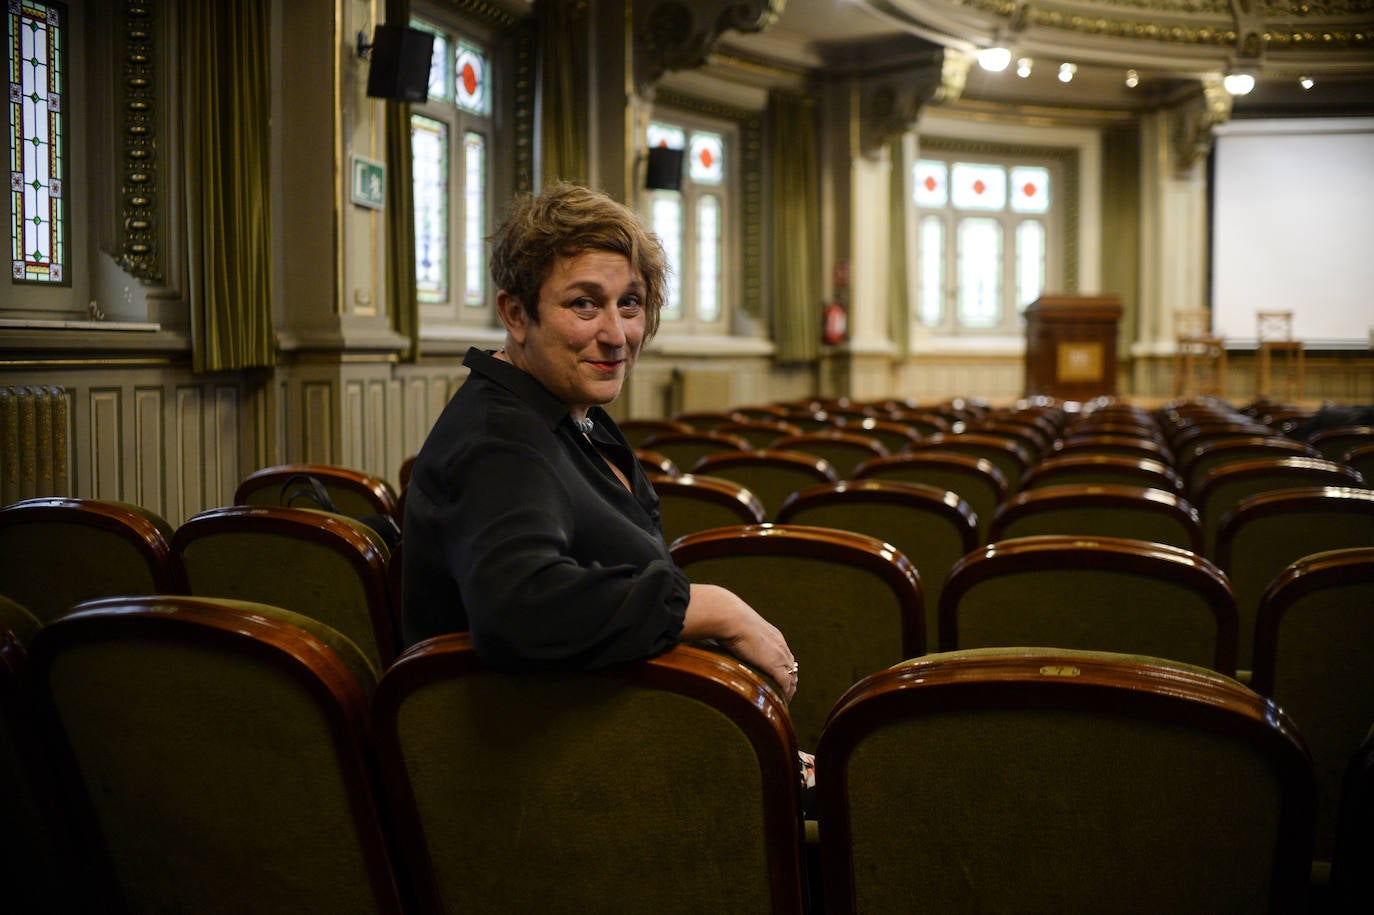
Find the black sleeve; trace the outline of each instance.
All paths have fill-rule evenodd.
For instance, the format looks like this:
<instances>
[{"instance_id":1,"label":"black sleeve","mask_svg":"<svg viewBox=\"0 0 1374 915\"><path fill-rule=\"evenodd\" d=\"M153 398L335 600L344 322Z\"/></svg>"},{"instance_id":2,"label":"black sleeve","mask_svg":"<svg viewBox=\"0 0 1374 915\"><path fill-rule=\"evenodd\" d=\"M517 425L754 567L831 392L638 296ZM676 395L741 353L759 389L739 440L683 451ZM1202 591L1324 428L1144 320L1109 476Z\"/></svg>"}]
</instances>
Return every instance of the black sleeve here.
<instances>
[{"instance_id":1,"label":"black sleeve","mask_svg":"<svg viewBox=\"0 0 1374 915\"><path fill-rule=\"evenodd\" d=\"M475 646L485 661L497 667L588 669L651 656L677 643L689 596L689 580L661 551L644 562L612 561L639 547L634 536L616 536L616 523L629 524L623 517L576 518L570 487L583 481L563 479L549 460L528 444L498 440L475 445L446 470L450 481L464 481L439 510L437 529L444 532L444 559L456 575ZM589 525L604 539L605 562L596 557L575 557L572 545L582 523L582 541L588 539Z\"/></svg>"}]
</instances>

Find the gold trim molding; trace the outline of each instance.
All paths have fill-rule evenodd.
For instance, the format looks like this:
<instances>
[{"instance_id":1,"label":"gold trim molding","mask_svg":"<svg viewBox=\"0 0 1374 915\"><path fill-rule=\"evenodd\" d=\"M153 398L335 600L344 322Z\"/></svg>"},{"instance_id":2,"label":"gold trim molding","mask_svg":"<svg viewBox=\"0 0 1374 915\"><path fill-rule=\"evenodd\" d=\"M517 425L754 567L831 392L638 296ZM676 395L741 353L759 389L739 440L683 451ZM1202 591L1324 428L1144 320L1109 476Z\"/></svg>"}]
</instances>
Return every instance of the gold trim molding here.
<instances>
[{"instance_id":1,"label":"gold trim molding","mask_svg":"<svg viewBox=\"0 0 1374 915\"><path fill-rule=\"evenodd\" d=\"M124 6L122 21L122 67L117 88L122 115L123 153L121 166L120 202L122 239L120 243L121 264L133 275L146 281L161 282L163 278L158 256L159 244L156 208L158 189L157 133L156 120L158 82L155 64L155 20L152 0L132 0Z\"/></svg>"}]
</instances>

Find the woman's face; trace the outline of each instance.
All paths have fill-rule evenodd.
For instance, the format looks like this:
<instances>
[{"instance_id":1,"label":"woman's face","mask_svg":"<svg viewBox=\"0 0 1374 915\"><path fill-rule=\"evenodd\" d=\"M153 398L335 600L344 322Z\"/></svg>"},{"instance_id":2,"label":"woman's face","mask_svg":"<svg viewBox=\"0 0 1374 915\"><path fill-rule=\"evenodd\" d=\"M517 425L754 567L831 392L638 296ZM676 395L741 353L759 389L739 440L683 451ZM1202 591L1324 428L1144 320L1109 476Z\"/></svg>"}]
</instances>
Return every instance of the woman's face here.
<instances>
[{"instance_id":1,"label":"woman's face","mask_svg":"<svg viewBox=\"0 0 1374 915\"><path fill-rule=\"evenodd\" d=\"M609 251L592 249L556 259L539 292L538 323L533 322L518 300L501 290L497 304L512 341L507 354L513 363L533 375L567 406L575 419L583 419L589 406L615 400L642 346L646 321L644 283L625 256Z\"/></svg>"}]
</instances>

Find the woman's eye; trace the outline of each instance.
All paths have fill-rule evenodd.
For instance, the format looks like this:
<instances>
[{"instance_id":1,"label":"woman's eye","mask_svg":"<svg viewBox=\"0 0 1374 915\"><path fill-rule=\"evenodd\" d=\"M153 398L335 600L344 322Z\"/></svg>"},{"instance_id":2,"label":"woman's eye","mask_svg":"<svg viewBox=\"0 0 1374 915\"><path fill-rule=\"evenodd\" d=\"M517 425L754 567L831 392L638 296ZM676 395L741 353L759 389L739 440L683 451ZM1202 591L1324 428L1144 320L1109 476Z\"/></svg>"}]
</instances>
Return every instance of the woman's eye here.
<instances>
[{"instance_id":1,"label":"woman's eye","mask_svg":"<svg viewBox=\"0 0 1374 915\"><path fill-rule=\"evenodd\" d=\"M642 307L642 303L636 298L622 300L619 304L619 309L623 314L633 315L638 313Z\"/></svg>"}]
</instances>

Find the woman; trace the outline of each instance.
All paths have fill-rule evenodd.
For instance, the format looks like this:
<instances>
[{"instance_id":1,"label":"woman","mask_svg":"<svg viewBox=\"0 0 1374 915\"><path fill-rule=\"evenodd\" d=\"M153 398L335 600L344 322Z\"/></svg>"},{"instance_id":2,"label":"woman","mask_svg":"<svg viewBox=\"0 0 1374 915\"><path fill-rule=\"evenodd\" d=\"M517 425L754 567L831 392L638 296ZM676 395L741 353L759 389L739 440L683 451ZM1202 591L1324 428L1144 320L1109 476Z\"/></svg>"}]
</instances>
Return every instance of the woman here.
<instances>
[{"instance_id":1,"label":"woman","mask_svg":"<svg viewBox=\"0 0 1374 915\"><path fill-rule=\"evenodd\" d=\"M463 362L472 372L438 419L414 464L406 496L403 624L406 644L445 632L468 630L485 662L506 669L591 669L655 655L680 641L710 639L775 680L790 699L797 686L798 666L781 633L730 590L691 582L672 562L662 534L657 497L620 431L602 407L616 398L644 344L657 329L667 267L662 247L633 212L601 193L560 183L537 195L520 197L498 234L490 265L506 335L504 349L493 354L472 349Z\"/></svg>"}]
</instances>

